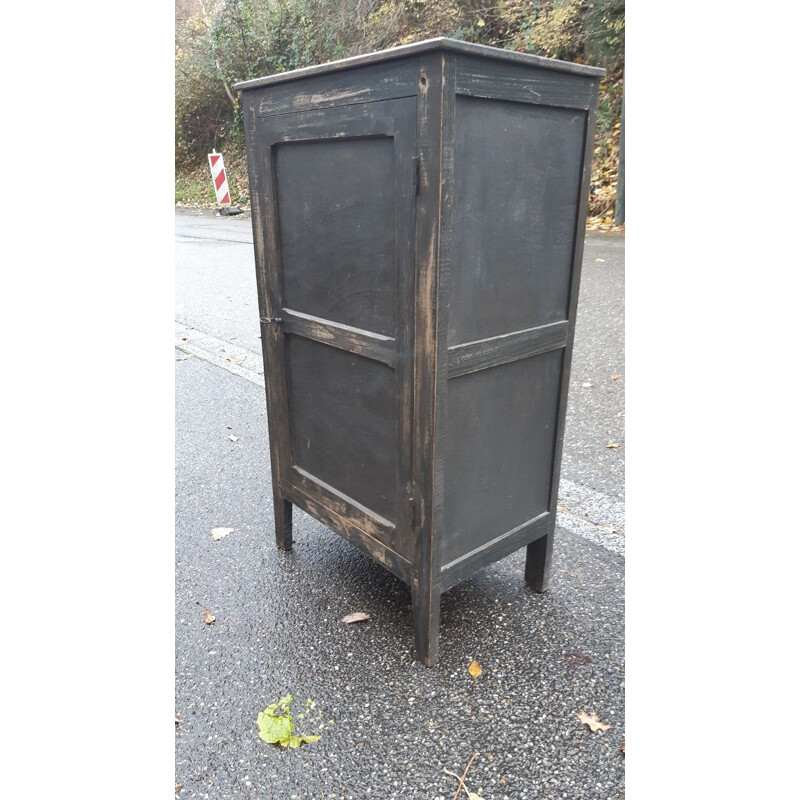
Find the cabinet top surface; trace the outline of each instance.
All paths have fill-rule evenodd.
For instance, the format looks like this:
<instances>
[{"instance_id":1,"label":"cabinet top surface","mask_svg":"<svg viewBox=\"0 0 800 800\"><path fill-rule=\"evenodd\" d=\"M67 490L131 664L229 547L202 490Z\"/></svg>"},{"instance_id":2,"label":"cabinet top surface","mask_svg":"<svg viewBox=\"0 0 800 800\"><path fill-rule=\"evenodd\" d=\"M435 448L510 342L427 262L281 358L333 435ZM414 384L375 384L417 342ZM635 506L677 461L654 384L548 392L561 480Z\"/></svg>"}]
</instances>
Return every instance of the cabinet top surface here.
<instances>
[{"instance_id":1,"label":"cabinet top surface","mask_svg":"<svg viewBox=\"0 0 800 800\"><path fill-rule=\"evenodd\" d=\"M519 52L461 41L444 37L440 37L424 41L308 67L236 83L233 89L241 91L327 73L394 60L399 58L437 51L451 52L487 58L502 62L510 62L526 66L543 68L555 71L600 78L606 72L601 68L567 62Z\"/></svg>"}]
</instances>

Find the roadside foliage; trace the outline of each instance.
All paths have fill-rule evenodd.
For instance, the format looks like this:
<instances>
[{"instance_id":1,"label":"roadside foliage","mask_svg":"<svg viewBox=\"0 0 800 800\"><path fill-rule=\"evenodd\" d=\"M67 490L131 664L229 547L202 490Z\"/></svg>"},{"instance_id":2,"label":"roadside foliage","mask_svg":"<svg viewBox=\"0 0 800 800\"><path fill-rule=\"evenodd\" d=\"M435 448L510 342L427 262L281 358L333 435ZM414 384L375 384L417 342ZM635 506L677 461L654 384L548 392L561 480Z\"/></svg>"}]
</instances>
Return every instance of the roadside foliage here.
<instances>
[{"instance_id":1,"label":"roadside foliage","mask_svg":"<svg viewBox=\"0 0 800 800\"><path fill-rule=\"evenodd\" d=\"M224 151L232 203L248 203L248 190L241 109L233 85L237 82L439 36L604 67L608 74L601 85L589 212L592 227L607 227L614 215L620 137L624 64L624 0L500 0L494 5L478 0L234 0L176 0L175 60L176 203L214 205L215 199L205 158L213 150Z\"/></svg>"}]
</instances>

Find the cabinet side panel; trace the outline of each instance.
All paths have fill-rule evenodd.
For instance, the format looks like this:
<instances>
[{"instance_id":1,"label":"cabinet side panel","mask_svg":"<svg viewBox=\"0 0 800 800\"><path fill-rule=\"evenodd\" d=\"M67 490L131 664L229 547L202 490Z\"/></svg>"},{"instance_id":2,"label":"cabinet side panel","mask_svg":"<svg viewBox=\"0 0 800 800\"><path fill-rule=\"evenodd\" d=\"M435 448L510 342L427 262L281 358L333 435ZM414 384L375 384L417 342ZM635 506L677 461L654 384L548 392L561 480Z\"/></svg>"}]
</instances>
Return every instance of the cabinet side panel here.
<instances>
[{"instance_id":1,"label":"cabinet side panel","mask_svg":"<svg viewBox=\"0 0 800 800\"><path fill-rule=\"evenodd\" d=\"M451 346L563 320L567 318L576 217L578 210L586 116L584 111L461 96L456 99L456 165L453 216L453 247L447 344Z\"/></svg>"},{"instance_id":2,"label":"cabinet side panel","mask_svg":"<svg viewBox=\"0 0 800 800\"><path fill-rule=\"evenodd\" d=\"M456 92L454 116L454 182L450 271L448 276L447 335L448 378L444 416L444 527L441 533L443 570L453 572L455 564L481 565L508 553L508 541L520 546L543 533L554 510L552 503L567 360L566 349L574 323L574 262L582 196L588 113L583 107L566 107L570 93L560 94L558 107L526 97L509 97L507 88L497 83L499 97L469 95L462 68Z\"/></svg>"},{"instance_id":3,"label":"cabinet side panel","mask_svg":"<svg viewBox=\"0 0 800 800\"><path fill-rule=\"evenodd\" d=\"M563 351L559 349L544 354L462 376L448 381L448 404L445 434L447 458L445 477L445 531L443 539L444 564L474 550L548 511L555 442L557 412Z\"/></svg>"}]
</instances>

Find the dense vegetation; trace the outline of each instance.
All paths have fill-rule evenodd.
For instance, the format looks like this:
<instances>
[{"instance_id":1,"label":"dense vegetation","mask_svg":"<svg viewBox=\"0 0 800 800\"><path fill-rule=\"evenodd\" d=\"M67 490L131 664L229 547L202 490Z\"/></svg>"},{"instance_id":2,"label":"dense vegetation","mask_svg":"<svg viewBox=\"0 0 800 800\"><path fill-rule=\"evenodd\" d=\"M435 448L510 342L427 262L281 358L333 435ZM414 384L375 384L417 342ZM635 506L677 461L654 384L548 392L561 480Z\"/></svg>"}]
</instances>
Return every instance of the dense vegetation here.
<instances>
[{"instance_id":1,"label":"dense vegetation","mask_svg":"<svg viewBox=\"0 0 800 800\"><path fill-rule=\"evenodd\" d=\"M434 37L444 36L607 68L607 76L601 87L590 214L601 217L613 216L619 143L624 65L624 0L497 0L494 6L484 0L176 0L176 202L214 202L205 155L214 148L224 153L233 202L247 203L247 184L241 109L232 87L235 82Z\"/></svg>"}]
</instances>

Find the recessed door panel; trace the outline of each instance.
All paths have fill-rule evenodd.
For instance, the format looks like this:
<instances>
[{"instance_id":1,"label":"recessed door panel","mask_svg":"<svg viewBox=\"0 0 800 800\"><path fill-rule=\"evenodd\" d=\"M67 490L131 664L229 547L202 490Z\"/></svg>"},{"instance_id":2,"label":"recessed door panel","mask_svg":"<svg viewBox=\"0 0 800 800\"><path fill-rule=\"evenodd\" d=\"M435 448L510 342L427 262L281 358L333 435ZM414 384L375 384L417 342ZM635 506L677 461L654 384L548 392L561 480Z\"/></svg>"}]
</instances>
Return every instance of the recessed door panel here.
<instances>
[{"instance_id":1,"label":"recessed door panel","mask_svg":"<svg viewBox=\"0 0 800 800\"><path fill-rule=\"evenodd\" d=\"M276 148L277 199L284 285L284 301L288 308L340 323L392 336L396 326L397 242L395 175L395 140L389 137L365 139L337 139L279 144Z\"/></svg>"}]
</instances>

